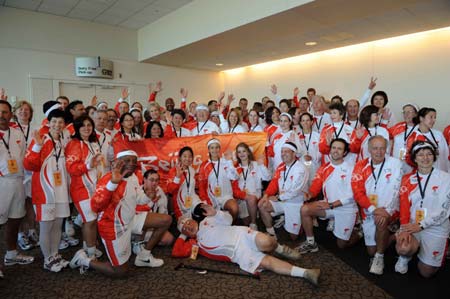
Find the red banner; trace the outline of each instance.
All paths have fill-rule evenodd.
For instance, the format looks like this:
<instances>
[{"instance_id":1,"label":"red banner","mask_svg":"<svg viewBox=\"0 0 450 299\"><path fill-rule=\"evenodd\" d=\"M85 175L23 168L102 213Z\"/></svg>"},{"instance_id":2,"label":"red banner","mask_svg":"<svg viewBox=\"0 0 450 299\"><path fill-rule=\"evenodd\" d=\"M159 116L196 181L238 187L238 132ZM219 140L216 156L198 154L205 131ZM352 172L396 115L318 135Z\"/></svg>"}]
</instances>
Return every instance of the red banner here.
<instances>
[{"instance_id":1,"label":"red banner","mask_svg":"<svg viewBox=\"0 0 450 299\"><path fill-rule=\"evenodd\" d=\"M267 137L267 133L263 132L254 132L250 133L242 133L215 135L210 134L192 137L170 138L161 138L145 139L141 141L131 142L122 142L114 144L114 153L129 149L136 151L139 156L139 161L145 169L156 169L160 174L163 187L167 179L168 171L178 163L178 153L181 148L188 146L192 148L194 153L194 159L193 166L196 170L200 166L202 162L208 159L207 142L213 138L220 140L222 153L229 151L233 151L233 158L235 155L235 147L241 142L247 143L253 152L255 158L264 157Z\"/></svg>"}]
</instances>

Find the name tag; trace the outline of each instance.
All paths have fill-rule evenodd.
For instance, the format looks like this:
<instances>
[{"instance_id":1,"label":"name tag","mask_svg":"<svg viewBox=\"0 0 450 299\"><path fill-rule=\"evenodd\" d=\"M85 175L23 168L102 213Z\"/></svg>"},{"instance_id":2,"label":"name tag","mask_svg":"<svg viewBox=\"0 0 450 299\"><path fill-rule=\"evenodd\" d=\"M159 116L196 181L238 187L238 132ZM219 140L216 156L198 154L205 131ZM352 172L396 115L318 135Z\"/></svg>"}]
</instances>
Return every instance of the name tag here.
<instances>
[{"instance_id":1,"label":"name tag","mask_svg":"<svg viewBox=\"0 0 450 299\"><path fill-rule=\"evenodd\" d=\"M54 185L56 187L58 187L62 185L62 175L60 171L56 171L53 173Z\"/></svg>"},{"instance_id":2,"label":"name tag","mask_svg":"<svg viewBox=\"0 0 450 299\"><path fill-rule=\"evenodd\" d=\"M185 197L185 199L184 204L186 208L191 208L192 204L192 197L188 195L188 196Z\"/></svg>"},{"instance_id":3,"label":"name tag","mask_svg":"<svg viewBox=\"0 0 450 299\"><path fill-rule=\"evenodd\" d=\"M378 201L378 195L376 194L371 194L367 197L369 197L369 200L372 206L373 204L376 208L377 207Z\"/></svg>"},{"instance_id":4,"label":"name tag","mask_svg":"<svg viewBox=\"0 0 450 299\"><path fill-rule=\"evenodd\" d=\"M417 209L415 215L415 223L418 224L422 221L423 221L426 215L426 209L422 208L423 209Z\"/></svg>"},{"instance_id":5,"label":"name tag","mask_svg":"<svg viewBox=\"0 0 450 299\"><path fill-rule=\"evenodd\" d=\"M406 150L405 148L401 148L399 152L399 159L401 160L405 160Z\"/></svg>"},{"instance_id":6,"label":"name tag","mask_svg":"<svg viewBox=\"0 0 450 299\"><path fill-rule=\"evenodd\" d=\"M8 172L11 174L15 174L19 172L18 166L17 164L17 160L13 159L11 159L7 161L8 168Z\"/></svg>"},{"instance_id":7,"label":"name tag","mask_svg":"<svg viewBox=\"0 0 450 299\"><path fill-rule=\"evenodd\" d=\"M214 194L216 197L220 197L221 195L221 188L220 186L216 186L214 189Z\"/></svg>"}]
</instances>

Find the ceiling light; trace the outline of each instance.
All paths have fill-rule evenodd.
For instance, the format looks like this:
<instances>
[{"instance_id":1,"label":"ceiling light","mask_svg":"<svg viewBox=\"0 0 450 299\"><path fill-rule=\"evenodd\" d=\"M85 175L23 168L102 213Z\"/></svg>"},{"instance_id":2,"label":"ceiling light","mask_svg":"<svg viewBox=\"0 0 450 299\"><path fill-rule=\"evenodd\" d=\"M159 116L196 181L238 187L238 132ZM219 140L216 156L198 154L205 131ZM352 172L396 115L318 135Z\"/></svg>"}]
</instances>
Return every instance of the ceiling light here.
<instances>
[{"instance_id":1,"label":"ceiling light","mask_svg":"<svg viewBox=\"0 0 450 299\"><path fill-rule=\"evenodd\" d=\"M219 66L223 66L223 63L217 63L214 65Z\"/></svg>"},{"instance_id":2,"label":"ceiling light","mask_svg":"<svg viewBox=\"0 0 450 299\"><path fill-rule=\"evenodd\" d=\"M313 46L317 45L317 42L312 41L310 42L306 42L305 45L308 46Z\"/></svg>"}]
</instances>

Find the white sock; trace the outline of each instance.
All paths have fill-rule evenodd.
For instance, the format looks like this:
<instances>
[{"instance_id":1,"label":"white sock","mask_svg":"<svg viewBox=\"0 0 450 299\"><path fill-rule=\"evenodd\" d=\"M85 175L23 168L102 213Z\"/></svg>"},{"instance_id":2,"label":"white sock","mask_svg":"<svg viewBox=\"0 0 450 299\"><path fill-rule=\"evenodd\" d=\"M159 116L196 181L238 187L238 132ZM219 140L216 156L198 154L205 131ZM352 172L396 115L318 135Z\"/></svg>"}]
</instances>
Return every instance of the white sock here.
<instances>
[{"instance_id":1,"label":"white sock","mask_svg":"<svg viewBox=\"0 0 450 299\"><path fill-rule=\"evenodd\" d=\"M80 260L82 261L81 262L82 266L84 266L88 268L89 268L89 267L91 260L90 258L84 258Z\"/></svg>"},{"instance_id":2,"label":"white sock","mask_svg":"<svg viewBox=\"0 0 450 299\"><path fill-rule=\"evenodd\" d=\"M138 255L138 256L142 257L146 257L150 255L151 253L151 251L146 249L143 245L141 248L141 250Z\"/></svg>"},{"instance_id":3,"label":"white sock","mask_svg":"<svg viewBox=\"0 0 450 299\"><path fill-rule=\"evenodd\" d=\"M269 228L266 228L267 233L269 233L271 235L275 235L276 234L273 227Z\"/></svg>"},{"instance_id":4,"label":"white sock","mask_svg":"<svg viewBox=\"0 0 450 299\"><path fill-rule=\"evenodd\" d=\"M314 236L310 237L307 236L306 239L307 243L312 244L316 243L315 242L315 237Z\"/></svg>"},{"instance_id":5,"label":"white sock","mask_svg":"<svg viewBox=\"0 0 450 299\"><path fill-rule=\"evenodd\" d=\"M89 258L94 257L95 257L96 247L94 246L92 247L88 247L86 248L87 254Z\"/></svg>"},{"instance_id":6,"label":"white sock","mask_svg":"<svg viewBox=\"0 0 450 299\"><path fill-rule=\"evenodd\" d=\"M376 252L374 257L377 258L377 257L384 258L384 254L382 253L380 253Z\"/></svg>"},{"instance_id":7,"label":"white sock","mask_svg":"<svg viewBox=\"0 0 450 299\"><path fill-rule=\"evenodd\" d=\"M16 258L16 257L18 253L18 251L16 250L7 250L6 253L5 257L9 259L11 259Z\"/></svg>"},{"instance_id":8,"label":"white sock","mask_svg":"<svg viewBox=\"0 0 450 299\"><path fill-rule=\"evenodd\" d=\"M304 277L304 274L306 269L300 267L294 266L293 266L291 270L291 276L296 277Z\"/></svg>"}]
</instances>

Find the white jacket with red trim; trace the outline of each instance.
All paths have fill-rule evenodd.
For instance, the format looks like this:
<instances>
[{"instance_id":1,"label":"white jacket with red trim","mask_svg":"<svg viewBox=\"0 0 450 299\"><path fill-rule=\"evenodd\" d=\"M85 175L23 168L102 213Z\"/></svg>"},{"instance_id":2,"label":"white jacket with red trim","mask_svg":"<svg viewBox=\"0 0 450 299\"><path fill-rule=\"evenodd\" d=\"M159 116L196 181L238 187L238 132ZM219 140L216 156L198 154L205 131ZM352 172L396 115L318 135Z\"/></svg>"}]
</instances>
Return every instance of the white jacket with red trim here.
<instances>
[{"instance_id":1,"label":"white jacket with red trim","mask_svg":"<svg viewBox=\"0 0 450 299\"><path fill-rule=\"evenodd\" d=\"M98 177L100 175L104 172L103 167L100 165L96 168L91 169L89 165L91 160L94 155L100 152L100 146L95 142L87 142L76 139L72 139L67 145L65 150L66 158L66 168L70 178L70 195L73 201L76 202L92 198L94 193Z\"/></svg>"},{"instance_id":2,"label":"white jacket with red trim","mask_svg":"<svg viewBox=\"0 0 450 299\"><path fill-rule=\"evenodd\" d=\"M220 134L220 128L212 121L208 120L205 122L197 122L196 127L194 127L191 131L191 136L195 136L208 134L215 133L213 132Z\"/></svg>"},{"instance_id":3,"label":"white jacket with red trim","mask_svg":"<svg viewBox=\"0 0 450 299\"><path fill-rule=\"evenodd\" d=\"M322 155L322 164L330 162L331 160L329 157L330 150L330 146L327 142L327 135L332 133L333 138L331 139L342 138L350 144L351 136L353 132L353 128L342 121L341 122L328 124L323 128L320 134L319 150ZM353 163L355 163L356 157L355 153L348 153L345 158L346 161Z\"/></svg>"},{"instance_id":4,"label":"white jacket with red trim","mask_svg":"<svg viewBox=\"0 0 450 299\"><path fill-rule=\"evenodd\" d=\"M25 140L22 134L19 130L12 127L5 131L0 130L0 177L23 177L24 175L23 160L25 153L26 148L25 144ZM8 166L8 161L12 161L14 159L17 166L17 170L14 174L10 172ZM8 153L7 145L10 148ZM11 171L15 171L12 167Z\"/></svg>"},{"instance_id":5,"label":"white jacket with red trim","mask_svg":"<svg viewBox=\"0 0 450 299\"><path fill-rule=\"evenodd\" d=\"M100 148L100 150L104 158L105 163L104 168L105 166L105 172L110 171L110 165L114 159L114 151L112 145L112 135L110 131L104 128L103 132L101 132L97 130L95 130L98 141L98 144Z\"/></svg>"},{"instance_id":6,"label":"white jacket with red trim","mask_svg":"<svg viewBox=\"0 0 450 299\"><path fill-rule=\"evenodd\" d=\"M66 203L70 202L69 201L68 178L66 168L64 142L55 141L56 149L54 149L53 143L48 134L43 136L43 146L36 145L34 139L31 143L26 153L23 163L25 169L33 171L32 178L32 200L33 204ZM55 186L54 174L58 169L61 174L61 186ZM59 153L61 148L61 154L57 163L55 153Z\"/></svg>"},{"instance_id":7,"label":"white jacket with red trim","mask_svg":"<svg viewBox=\"0 0 450 299\"><path fill-rule=\"evenodd\" d=\"M304 192L307 192L307 186L309 178L308 172L305 169L303 164L299 160L296 160L287 168L284 162L279 165L275 172L274 176L265 192L267 195L272 196L279 194L279 199L284 202L297 203L303 203L304 199Z\"/></svg>"},{"instance_id":8,"label":"white jacket with red trim","mask_svg":"<svg viewBox=\"0 0 450 299\"><path fill-rule=\"evenodd\" d=\"M219 200L227 200L233 198L233 192L231 182L232 178L229 171L232 162L223 158L220 158L220 169L218 169L218 161L214 161L208 160L202 163L199 169L198 182L198 187L200 199L205 202L211 202L214 208L219 209ZM221 193L221 197L216 197L215 192L216 186L220 187ZM218 178L216 178L214 168L218 173Z\"/></svg>"},{"instance_id":9,"label":"white jacket with red trim","mask_svg":"<svg viewBox=\"0 0 450 299\"><path fill-rule=\"evenodd\" d=\"M390 155L389 137L390 139L389 133L387 129L381 126L376 126L365 130L363 135L361 138L357 138L356 131L352 132L350 146L350 151L357 154L357 161L365 159L371 156L368 149L368 142L371 136L381 136L386 139L387 145L386 155Z\"/></svg>"},{"instance_id":10,"label":"white jacket with red trim","mask_svg":"<svg viewBox=\"0 0 450 299\"><path fill-rule=\"evenodd\" d=\"M282 162L281 156L281 152L282 146L289 140L287 139L293 138L293 142L297 147L297 156L300 156L302 152L302 144L300 143L300 139L298 135L292 129L286 132L282 132L281 130L273 136L272 140L269 145L267 151L268 156L272 158L270 163L271 169L275 170Z\"/></svg>"},{"instance_id":11,"label":"white jacket with red trim","mask_svg":"<svg viewBox=\"0 0 450 299\"><path fill-rule=\"evenodd\" d=\"M351 187L351 179L354 165L348 162L344 161L341 164L335 165L330 162L320 167L315 176L309 190L312 198L319 195L321 190L323 192L324 198L327 202L332 203L339 200L341 202L342 206L337 207L336 210L340 210L352 212L357 212L357 206L353 196L353 193Z\"/></svg>"},{"instance_id":12,"label":"white jacket with red trim","mask_svg":"<svg viewBox=\"0 0 450 299\"><path fill-rule=\"evenodd\" d=\"M168 177L168 183L167 188L169 193L171 193L174 212L177 220L181 217L191 218L192 209L197 205L202 202L198 196L195 192L195 187L196 183L195 176L195 171L193 167L189 166L188 170L184 171L184 175L179 178L176 177L176 168L172 168L169 172ZM186 200L189 194L191 200L190 207L186 206ZM189 191L187 182L190 178ZM212 205L208 200L207 204Z\"/></svg>"},{"instance_id":13,"label":"white jacket with red trim","mask_svg":"<svg viewBox=\"0 0 450 299\"><path fill-rule=\"evenodd\" d=\"M269 171L265 165L258 164L256 161L251 161L249 166L243 166L237 163L233 166L231 176L233 177L232 184L234 198L244 200L247 193L255 196L260 199L262 195L262 181L270 181L271 175Z\"/></svg>"},{"instance_id":14,"label":"white jacket with red trim","mask_svg":"<svg viewBox=\"0 0 450 299\"><path fill-rule=\"evenodd\" d=\"M139 204L148 204L150 200L143 191L135 174L123 179L117 184L113 184L110 180L112 176L111 171L99 180L95 193L91 200L91 207L94 212L98 213L98 229L102 238L108 240L113 240L119 238L131 228L129 226L133 219L136 213L136 206Z\"/></svg>"},{"instance_id":15,"label":"white jacket with red trim","mask_svg":"<svg viewBox=\"0 0 450 299\"><path fill-rule=\"evenodd\" d=\"M424 219L419 223L425 231L440 237L447 238L450 232L450 223L449 219L450 213L450 174L435 168L431 174L425 193L422 206L426 211ZM400 192L400 224L415 223L416 212L419 208L422 200L417 179L417 172L413 171L403 177ZM423 188L429 175L424 175L418 174Z\"/></svg>"},{"instance_id":16,"label":"white jacket with red trim","mask_svg":"<svg viewBox=\"0 0 450 299\"><path fill-rule=\"evenodd\" d=\"M320 134L323 129L327 124L331 126L332 122L330 115L330 114L326 113L326 112L321 115L313 115L313 127L312 125L313 131L320 133L318 134Z\"/></svg>"},{"instance_id":17,"label":"white jacket with red trim","mask_svg":"<svg viewBox=\"0 0 450 299\"><path fill-rule=\"evenodd\" d=\"M402 175L402 163L400 160L387 156L386 156L383 168L381 172L375 190L375 183L374 174L377 178L382 163L374 166L374 171L372 171L371 164L371 158L364 159L356 163L353 171L351 184L355 200L358 204L360 208L362 218L365 219L367 214L372 214L375 209L383 206L392 217L399 209L399 191ZM369 199L369 195L376 194L377 196L377 205L372 205Z\"/></svg>"}]
</instances>

